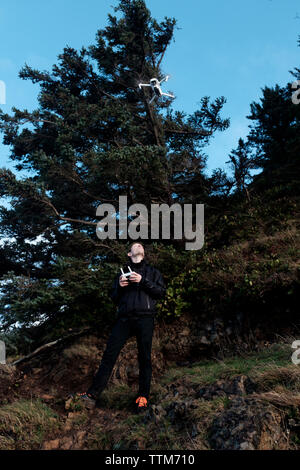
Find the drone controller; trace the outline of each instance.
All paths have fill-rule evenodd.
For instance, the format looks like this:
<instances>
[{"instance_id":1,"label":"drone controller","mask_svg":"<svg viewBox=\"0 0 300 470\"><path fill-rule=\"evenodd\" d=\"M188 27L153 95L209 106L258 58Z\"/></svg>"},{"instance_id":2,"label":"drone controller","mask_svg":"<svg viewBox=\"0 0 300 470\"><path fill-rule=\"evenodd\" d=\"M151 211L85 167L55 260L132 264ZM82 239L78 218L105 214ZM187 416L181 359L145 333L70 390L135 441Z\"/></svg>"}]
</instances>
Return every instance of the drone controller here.
<instances>
[{"instance_id":1,"label":"drone controller","mask_svg":"<svg viewBox=\"0 0 300 470\"><path fill-rule=\"evenodd\" d=\"M124 272L122 268L120 268L121 270L122 276L127 277L125 278L129 277L130 277L130 276L133 272L130 267L131 266L128 266L129 272L125 273Z\"/></svg>"}]
</instances>

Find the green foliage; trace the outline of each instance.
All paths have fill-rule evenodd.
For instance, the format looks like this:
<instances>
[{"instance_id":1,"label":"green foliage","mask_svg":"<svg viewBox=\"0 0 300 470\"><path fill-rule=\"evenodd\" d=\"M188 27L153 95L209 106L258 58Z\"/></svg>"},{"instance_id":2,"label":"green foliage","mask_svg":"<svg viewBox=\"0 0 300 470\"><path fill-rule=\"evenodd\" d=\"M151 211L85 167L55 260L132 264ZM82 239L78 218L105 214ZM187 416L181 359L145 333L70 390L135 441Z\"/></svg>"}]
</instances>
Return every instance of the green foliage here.
<instances>
[{"instance_id":1,"label":"green foliage","mask_svg":"<svg viewBox=\"0 0 300 470\"><path fill-rule=\"evenodd\" d=\"M170 282L166 291L165 297L158 305L160 315L165 316L171 316L178 317L187 310L191 303L186 300L183 300L186 293L184 290L185 280L186 273L182 273L177 276L173 278Z\"/></svg>"},{"instance_id":2,"label":"green foliage","mask_svg":"<svg viewBox=\"0 0 300 470\"><path fill-rule=\"evenodd\" d=\"M292 223L287 223L289 219L287 214L284 222L278 223L277 230L271 232L266 224L267 235L260 231L255 238L250 238L220 249L210 248L206 244L200 253L193 254L185 264L186 268L171 279L168 285L167 295L161 304L160 315L176 317L187 311L208 320L217 316L232 318L241 311L250 314L254 323L262 320L271 310L275 320L281 318L284 312L290 312L295 315L297 310L297 296L299 292L299 266L300 240L297 228L297 219L292 219L294 206L293 200L289 200L291 219ZM234 220L231 215L227 215L227 220L232 220L236 225L238 217ZM253 220L249 220L250 227L244 227L248 232ZM182 264L182 257L177 261ZM257 215L254 220L260 220Z\"/></svg>"}]
</instances>

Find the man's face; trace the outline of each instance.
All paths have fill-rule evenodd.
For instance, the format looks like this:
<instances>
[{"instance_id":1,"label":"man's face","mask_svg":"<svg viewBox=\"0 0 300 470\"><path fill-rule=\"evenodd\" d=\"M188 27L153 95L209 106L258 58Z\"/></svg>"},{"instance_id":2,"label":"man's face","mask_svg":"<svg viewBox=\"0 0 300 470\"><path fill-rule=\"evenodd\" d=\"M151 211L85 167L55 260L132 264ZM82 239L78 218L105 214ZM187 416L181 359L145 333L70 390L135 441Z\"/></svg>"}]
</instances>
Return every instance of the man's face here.
<instances>
[{"instance_id":1,"label":"man's face","mask_svg":"<svg viewBox=\"0 0 300 470\"><path fill-rule=\"evenodd\" d=\"M138 243L134 243L136 244L133 244L129 253L128 254L129 256L133 256L142 255L144 259L144 249L142 245Z\"/></svg>"}]
</instances>

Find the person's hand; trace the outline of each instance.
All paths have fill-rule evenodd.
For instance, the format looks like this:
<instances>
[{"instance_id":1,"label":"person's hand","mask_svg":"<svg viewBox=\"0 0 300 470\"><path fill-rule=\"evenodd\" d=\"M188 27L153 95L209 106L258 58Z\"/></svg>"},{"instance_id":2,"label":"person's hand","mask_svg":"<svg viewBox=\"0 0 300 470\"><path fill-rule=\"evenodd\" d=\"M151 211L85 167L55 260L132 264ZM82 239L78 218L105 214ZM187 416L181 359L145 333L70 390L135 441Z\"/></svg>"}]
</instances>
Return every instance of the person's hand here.
<instances>
[{"instance_id":1,"label":"person's hand","mask_svg":"<svg viewBox=\"0 0 300 470\"><path fill-rule=\"evenodd\" d=\"M119 285L122 287L128 286L129 282L128 280L125 276L121 275L119 279Z\"/></svg>"},{"instance_id":2,"label":"person's hand","mask_svg":"<svg viewBox=\"0 0 300 470\"><path fill-rule=\"evenodd\" d=\"M135 282L139 283L141 281L142 277L141 275L135 272L132 272L132 273L129 278L129 279L131 282Z\"/></svg>"}]
</instances>

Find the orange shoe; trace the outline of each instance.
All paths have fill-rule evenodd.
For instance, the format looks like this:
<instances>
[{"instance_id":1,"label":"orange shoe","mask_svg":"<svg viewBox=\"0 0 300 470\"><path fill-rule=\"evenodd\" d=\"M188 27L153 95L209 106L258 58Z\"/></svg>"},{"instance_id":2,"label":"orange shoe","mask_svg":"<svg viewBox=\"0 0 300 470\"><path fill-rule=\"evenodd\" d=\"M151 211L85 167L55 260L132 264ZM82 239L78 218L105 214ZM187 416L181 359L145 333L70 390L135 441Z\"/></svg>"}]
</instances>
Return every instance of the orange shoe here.
<instances>
[{"instance_id":1,"label":"orange shoe","mask_svg":"<svg viewBox=\"0 0 300 470\"><path fill-rule=\"evenodd\" d=\"M148 399L147 401L146 397L140 396L136 399L136 404L137 410L138 412L146 410L148 407Z\"/></svg>"}]
</instances>

